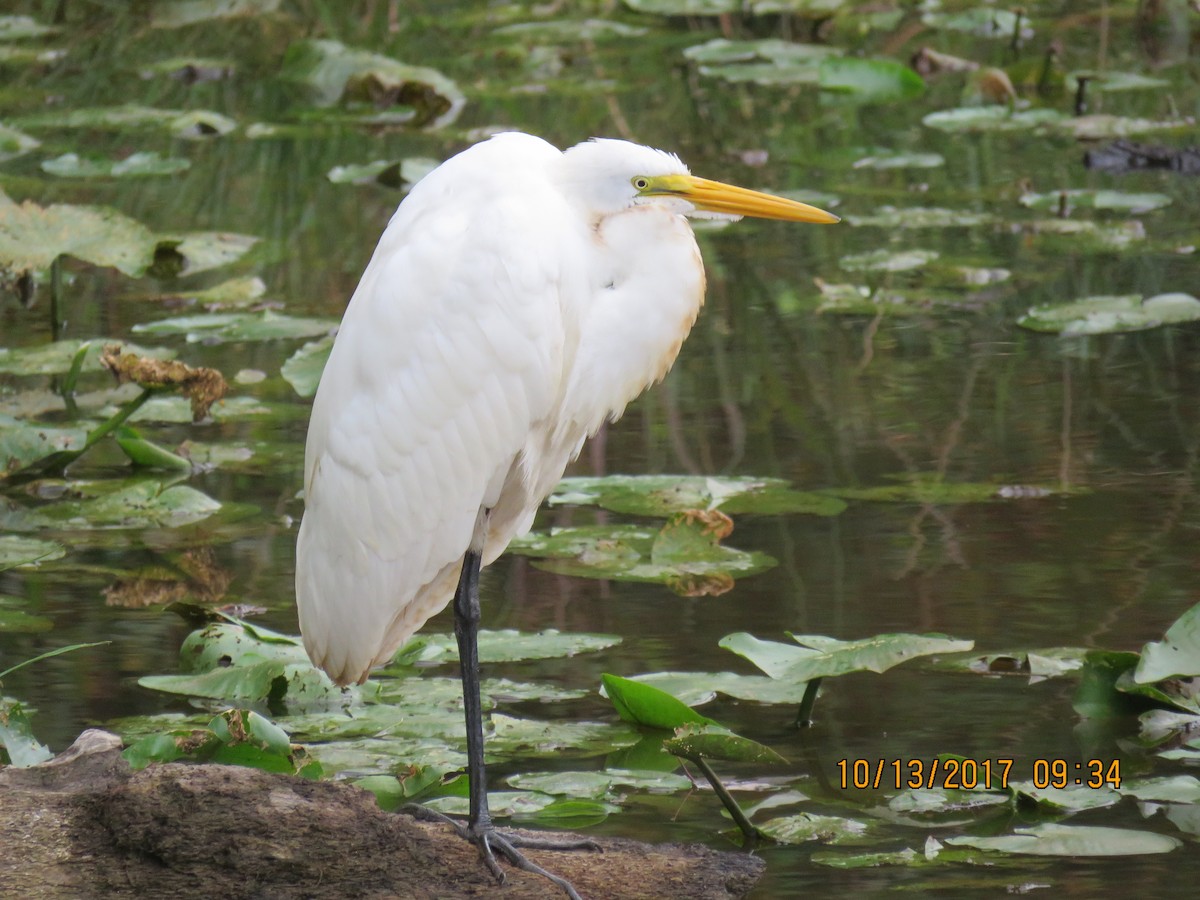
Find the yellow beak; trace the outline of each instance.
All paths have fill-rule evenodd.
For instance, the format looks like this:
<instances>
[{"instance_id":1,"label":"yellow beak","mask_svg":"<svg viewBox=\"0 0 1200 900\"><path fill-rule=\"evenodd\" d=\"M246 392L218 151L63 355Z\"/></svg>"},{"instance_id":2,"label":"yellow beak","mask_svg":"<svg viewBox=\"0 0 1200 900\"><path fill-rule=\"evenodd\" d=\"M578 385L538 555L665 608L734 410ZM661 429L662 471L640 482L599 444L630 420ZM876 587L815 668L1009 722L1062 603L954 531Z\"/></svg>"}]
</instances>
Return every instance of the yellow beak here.
<instances>
[{"instance_id":1,"label":"yellow beak","mask_svg":"<svg viewBox=\"0 0 1200 900\"><path fill-rule=\"evenodd\" d=\"M688 175L668 175L648 179L650 183L642 195L671 195L686 200L701 210L720 213L779 220L827 224L840 222L839 217L816 207L792 200L719 182Z\"/></svg>"}]
</instances>

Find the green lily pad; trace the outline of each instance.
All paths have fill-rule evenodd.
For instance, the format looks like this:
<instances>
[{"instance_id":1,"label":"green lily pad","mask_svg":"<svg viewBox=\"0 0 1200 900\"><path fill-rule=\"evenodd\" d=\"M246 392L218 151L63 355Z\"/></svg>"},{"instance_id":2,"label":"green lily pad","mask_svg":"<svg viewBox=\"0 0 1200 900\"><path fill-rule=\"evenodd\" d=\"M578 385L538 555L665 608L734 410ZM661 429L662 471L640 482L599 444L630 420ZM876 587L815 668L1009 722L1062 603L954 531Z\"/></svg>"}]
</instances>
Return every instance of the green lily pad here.
<instances>
[{"instance_id":1,"label":"green lily pad","mask_svg":"<svg viewBox=\"0 0 1200 900\"><path fill-rule=\"evenodd\" d=\"M1169 852L1181 846L1182 842L1170 836L1121 828L1051 824L1043 824L1024 829L1018 829L1014 834L995 837L964 836L947 838L947 844L1005 853L1046 856L1101 857L1152 854Z\"/></svg>"},{"instance_id":2,"label":"green lily pad","mask_svg":"<svg viewBox=\"0 0 1200 900\"><path fill-rule=\"evenodd\" d=\"M42 161L41 168L48 173L62 177L77 178L100 177L132 177L176 174L189 168L191 164L187 159L175 157L163 157L155 152L137 152L119 160L80 157L77 153L69 153Z\"/></svg>"},{"instance_id":3,"label":"green lily pad","mask_svg":"<svg viewBox=\"0 0 1200 900\"><path fill-rule=\"evenodd\" d=\"M1108 70L1100 71L1082 70L1068 73L1065 80L1066 90L1072 94L1076 91L1081 80L1086 78L1088 82L1088 90L1104 93L1112 93L1137 90L1150 90L1159 91L1169 88L1170 82L1164 79L1133 72L1121 72Z\"/></svg>"},{"instance_id":4,"label":"green lily pad","mask_svg":"<svg viewBox=\"0 0 1200 900\"><path fill-rule=\"evenodd\" d=\"M745 632L728 635L719 642L720 646L746 658L772 678L803 682L859 671L883 672L903 662L916 657L971 650L975 642L952 639L942 634L883 634L856 641L844 641L817 635L789 635L799 646L760 640Z\"/></svg>"},{"instance_id":5,"label":"green lily pad","mask_svg":"<svg viewBox=\"0 0 1200 900\"><path fill-rule=\"evenodd\" d=\"M1170 293L1144 299L1139 295L1098 296L1085 298L1068 304L1034 307L1018 320L1018 324L1031 330L1056 333L1066 336L1078 336L1129 332L1150 329L1164 325L1200 321L1200 300L1188 294Z\"/></svg>"},{"instance_id":6,"label":"green lily pad","mask_svg":"<svg viewBox=\"0 0 1200 900\"><path fill-rule=\"evenodd\" d=\"M867 226L894 229L938 228L953 227L975 227L994 223L995 217L988 214L960 209L881 206L869 215L849 215L844 218L848 223L858 227ZM877 251L873 258L886 259L891 258L886 251ZM926 256L929 251L911 251ZM918 267L929 260L917 261Z\"/></svg>"},{"instance_id":7,"label":"green lily pad","mask_svg":"<svg viewBox=\"0 0 1200 900\"><path fill-rule=\"evenodd\" d=\"M16 598L10 598L0 595L0 633L38 633L51 630L54 626L53 620L47 617L30 614L14 607L21 601ZM0 572L6 567L0 564Z\"/></svg>"},{"instance_id":8,"label":"green lily pad","mask_svg":"<svg viewBox=\"0 0 1200 900\"><path fill-rule=\"evenodd\" d=\"M1010 674L1040 679L1062 676L1082 669L1088 652L1086 648L1059 647L1024 650L1001 650L948 656L938 661L936 667L940 669L963 671L992 676Z\"/></svg>"},{"instance_id":9,"label":"green lily pad","mask_svg":"<svg viewBox=\"0 0 1200 900\"><path fill-rule=\"evenodd\" d=\"M1002 39L1012 39L1019 22L1021 27L1020 37L1026 41L1034 36L1034 31L1029 25L1028 15L1018 18L1017 14L1009 10L983 6L952 13L929 12L922 14L922 21L932 28L966 33L978 37Z\"/></svg>"},{"instance_id":10,"label":"green lily pad","mask_svg":"<svg viewBox=\"0 0 1200 900\"><path fill-rule=\"evenodd\" d=\"M369 101L377 106L385 99L411 109L413 126L444 127L456 119L465 104L465 96L453 81L435 69L405 64L384 55L351 48L334 40L310 40L291 43L285 58L283 73L286 78L308 84L314 91L317 103L322 106L332 106L340 101L361 102Z\"/></svg>"},{"instance_id":11,"label":"green lily pad","mask_svg":"<svg viewBox=\"0 0 1200 900\"><path fill-rule=\"evenodd\" d=\"M528 758L555 758L564 753L586 756L605 754L635 744L639 739L638 733L628 725L579 721L545 721L517 718L494 713L490 716L492 729L488 739L488 752L518 755Z\"/></svg>"},{"instance_id":12,"label":"green lily pad","mask_svg":"<svg viewBox=\"0 0 1200 900\"><path fill-rule=\"evenodd\" d=\"M776 39L734 41L715 38L707 43L687 48L684 52L684 57L699 65L699 73L706 77L715 77L731 83L753 83L766 86L797 84L819 84L822 61L840 55L843 50L826 45L798 43Z\"/></svg>"},{"instance_id":13,"label":"green lily pad","mask_svg":"<svg viewBox=\"0 0 1200 900\"><path fill-rule=\"evenodd\" d=\"M1143 647L1137 667L1133 674L1133 680L1140 685L1177 677L1190 677L1200 675L1200 604L1196 604L1170 626L1161 642L1149 642Z\"/></svg>"},{"instance_id":14,"label":"green lily pad","mask_svg":"<svg viewBox=\"0 0 1200 900\"><path fill-rule=\"evenodd\" d=\"M868 833L871 827L868 823L852 819L806 813L791 816L772 818L756 826L760 832L776 842L787 844L802 844L812 842L835 844L861 841Z\"/></svg>"},{"instance_id":15,"label":"green lily pad","mask_svg":"<svg viewBox=\"0 0 1200 900\"><path fill-rule=\"evenodd\" d=\"M28 767L47 761L53 757L53 753L34 737L28 714L19 702L5 697L0 697L0 751L0 763L6 762L16 767Z\"/></svg>"},{"instance_id":16,"label":"green lily pad","mask_svg":"<svg viewBox=\"0 0 1200 900\"><path fill-rule=\"evenodd\" d=\"M64 108L23 117L19 122L27 128L102 129L123 131L133 128L158 128L183 138L225 135L236 128L236 123L226 116L207 110L183 110L148 107L132 104L106 107Z\"/></svg>"},{"instance_id":17,"label":"green lily pad","mask_svg":"<svg viewBox=\"0 0 1200 900\"><path fill-rule=\"evenodd\" d=\"M185 335L189 342L218 343L240 341L254 341L303 338L326 334L338 324L334 319L295 317L266 310L262 312L209 313L172 318L133 325L133 332L154 335Z\"/></svg>"},{"instance_id":18,"label":"green lily pad","mask_svg":"<svg viewBox=\"0 0 1200 900\"><path fill-rule=\"evenodd\" d=\"M16 129L0 125L0 162L14 158L29 152L40 146L40 142L34 138Z\"/></svg>"},{"instance_id":19,"label":"green lily pad","mask_svg":"<svg viewBox=\"0 0 1200 900\"><path fill-rule=\"evenodd\" d=\"M66 427L52 427L36 423L26 423L0 412L0 479L56 452L82 448L87 440L88 429L80 426Z\"/></svg>"},{"instance_id":20,"label":"green lily pad","mask_svg":"<svg viewBox=\"0 0 1200 900\"><path fill-rule=\"evenodd\" d=\"M150 528L173 528L201 521L222 508L220 503L195 489L184 485L167 486L154 480L137 480L106 485L104 492L86 499L56 502L28 511L24 516L8 523L16 530L31 530L41 528L72 530Z\"/></svg>"},{"instance_id":21,"label":"green lily pad","mask_svg":"<svg viewBox=\"0 0 1200 900\"><path fill-rule=\"evenodd\" d=\"M870 502L891 502L933 504L956 504L1013 500L1031 500L1057 496L1062 493L1061 489L1038 485L1002 485L987 483L952 483L926 477L916 477L903 483L862 488L839 488L828 491L842 498Z\"/></svg>"},{"instance_id":22,"label":"green lily pad","mask_svg":"<svg viewBox=\"0 0 1200 900\"><path fill-rule=\"evenodd\" d=\"M165 0L161 0L152 7L150 19L152 27L165 28L178 28L219 19L254 18L267 16L279 10L282 0Z\"/></svg>"},{"instance_id":23,"label":"green lily pad","mask_svg":"<svg viewBox=\"0 0 1200 900\"><path fill-rule=\"evenodd\" d=\"M891 251L886 249L882 249L863 253L844 256L839 261L839 265L847 271L862 272L905 272L923 268L940 256L936 251L912 249L914 250Z\"/></svg>"},{"instance_id":24,"label":"green lily pad","mask_svg":"<svg viewBox=\"0 0 1200 900\"><path fill-rule=\"evenodd\" d=\"M1178 775L1128 780L1120 786L1120 794L1144 801L1177 803L1184 804L1200 804L1200 779L1190 775Z\"/></svg>"},{"instance_id":25,"label":"green lily pad","mask_svg":"<svg viewBox=\"0 0 1200 900\"><path fill-rule=\"evenodd\" d=\"M284 363L281 368L281 374L299 396L306 398L314 396L333 345L334 339L331 334L318 340L307 343L294 352Z\"/></svg>"},{"instance_id":26,"label":"green lily pad","mask_svg":"<svg viewBox=\"0 0 1200 900\"><path fill-rule=\"evenodd\" d=\"M334 183L365 184L378 183L388 187L409 189L440 164L438 160L424 157L415 157L399 160L376 160L369 163L334 166L327 174L327 178Z\"/></svg>"},{"instance_id":27,"label":"green lily pad","mask_svg":"<svg viewBox=\"0 0 1200 900\"><path fill-rule=\"evenodd\" d=\"M755 764L786 764L787 760L769 747L736 734L707 719L705 722L685 724L677 728L675 737L664 741L663 746L669 753L690 760L706 759Z\"/></svg>"},{"instance_id":28,"label":"green lily pad","mask_svg":"<svg viewBox=\"0 0 1200 900\"><path fill-rule=\"evenodd\" d=\"M609 674L602 674L602 681L605 692L623 720L640 725L668 730L672 730L690 723L716 725L714 721L703 716L667 692L651 685Z\"/></svg>"},{"instance_id":29,"label":"green lily pad","mask_svg":"<svg viewBox=\"0 0 1200 900\"><path fill-rule=\"evenodd\" d=\"M0 535L0 571L22 566L34 566L40 563L59 559L66 555L66 549L57 542L24 537L17 535Z\"/></svg>"},{"instance_id":30,"label":"green lily pad","mask_svg":"<svg viewBox=\"0 0 1200 900\"><path fill-rule=\"evenodd\" d=\"M1195 127L1194 121L1187 119L1156 120L1107 114L1092 114L1083 116L1059 118L1041 123L1050 131L1067 134L1077 139L1090 141L1122 138L1167 131L1191 132Z\"/></svg>"},{"instance_id":31,"label":"green lily pad","mask_svg":"<svg viewBox=\"0 0 1200 900\"><path fill-rule=\"evenodd\" d=\"M1140 219L1134 219L1111 222L1099 222L1087 219L1071 218L1055 218L1022 223L1021 228L1041 237L1045 237L1052 241L1062 237L1061 243L1073 253L1089 250L1098 251L1118 251L1125 250L1146 239L1146 231Z\"/></svg>"},{"instance_id":32,"label":"green lily pad","mask_svg":"<svg viewBox=\"0 0 1200 900\"><path fill-rule=\"evenodd\" d=\"M846 505L827 495L795 491L784 479L711 476L652 475L644 476L614 475L602 477L571 477L562 479L548 501L552 505L598 506L611 511L632 515L667 516L689 510L719 510L734 515L745 513L771 514L806 513L828 516L838 515Z\"/></svg>"},{"instance_id":33,"label":"green lily pad","mask_svg":"<svg viewBox=\"0 0 1200 900\"><path fill-rule=\"evenodd\" d=\"M622 40L641 37L648 33L648 28L600 19L563 19L517 23L500 27L493 31L492 35L545 42Z\"/></svg>"},{"instance_id":34,"label":"green lily pad","mask_svg":"<svg viewBox=\"0 0 1200 900\"><path fill-rule=\"evenodd\" d=\"M862 168L880 170L905 169L916 168L920 169L939 168L945 166L945 157L938 153L932 153L884 151L860 158L853 163L853 168L858 169Z\"/></svg>"},{"instance_id":35,"label":"green lily pad","mask_svg":"<svg viewBox=\"0 0 1200 900\"><path fill-rule=\"evenodd\" d=\"M266 292L266 286L262 279L256 276L243 276L229 279L203 290L181 291L155 295L149 299L179 303L197 304L210 311L245 308L255 305L261 301Z\"/></svg>"},{"instance_id":36,"label":"green lily pad","mask_svg":"<svg viewBox=\"0 0 1200 900\"><path fill-rule=\"evenodd\" d=\"M850 96L857 102L875 103L908 100L919 96L925 92L925 81L908 66L894 60L843 56L829 56L820 62L817 85L824 91Z\"/></svg>"},{"instance_id":37,"label":"green lily pad","mask_svg":"<svg viewBox=\"0 0 1200 900\"><path fill-rule=\"evenodd\" d=\"M1065 118L1064 114L1051 109L1038 109L1014 112L1003 106L972 106L938 111L925 115L921 121L928 127L949 132L964 132L1023 131L1059 122Z\"/></svg>"},{"instance_id":38,"label":"green lily pad","mask_svg":"<svg viewBox=\"0 0 1200 900\"><path fill-rule=\"evenodd\" d=\"M1163 208L1173 202L1169 196L1159 193L1138 193L1106 189L1073 189L1046 193L1028 193L1021 196L1018 201L1025 207L1040 210L1055 210L1065 203L1068 207L1123 211L1139 214Z\"/></svg>"},{"instance_id":39,"label":"green lily pad","mask_svg":"<svg viewBox=\"0 0 1200 900\"><path fill-rule=\"evenodd\" d=\"M30 16L18 15L0 15L0 42L5 42L43 37L56 32L55 28L40 23Z\"/></svg>"},{"instance_id":40,"label":"green lily pad","mask_svg":"<svg viewBox=\"0 0 1200 900\"><path fill-rule=\"evenodd\" d=\"M47 269L59 256L68 255L97 266L110 266L129 276L139 277L152 263L158 242L156 236L142 224L108 208L59 204L41 207L29 200L18 205L0 190L0 268L17 272Z\"/></svg>"},{"instance_id":41,"label":"green lily pad","mask_svg":"<svg viewBox=\"0 0 1200 900\"><path fill-rule=\"evenodd\" d=\"M1122 795L1115 790L1104 788L1099 789L1086 786L1071 786L1060 788L1051 786L1038 788L1033 782L1019 781L1011 781L1009 785L1010 790L1016 795L1026 801L1048 809L1075 812L1112 806L1119 802ZM1073 770L1070 774L1071 781L1075 776ZM1087 775L1081 775L1086 779Z\"/></svg>"},{"instance_id":42,"label":"green lily pad","mask_svg":"<svg viewBox=\"0 0 1200 900\"><path fill-rule=\"evenodd\" d=\"M633 11L646 14L674 16L714 16L737 11L740 6L740 0L623 0L624 4Z\"/></svg>"},{"instance_id":43,"label":"green lily pad","mask_svg":"<svg viewBox=\"0 0 1200 900\"><path fill-rule=\"evenodd\" d=\"M634 676L633 680L653 686L665 691L690 706L697 706L712 701L719 693L745 701L775 704L799 704L804 698L808 686L804 683L796 683L776 680L768 677L743 675L729 672L655 672Z\"/></svg>"},{"instance_id":44,"label":"green lily pad","mask_svg":"<svg viewBox=\"0 0 1200 900\"><path fill-rule=\"evenodd\" d=\"M508 662L569 657L579 654L607 649L620 643L621 639L615 635L560 632L554 628L534 633L507 630L480 630L478 638L480 660L485 663ZM414 638L397 652L391 665L446 664L458 661L457 641L453 635L437 634L421 634Z\"/></svg>"},{"instance_id":45,"label":"green lily pad","mask_svg":"<svg viewBox=\"0 0 1200 900\"><path fill-rule=\"evenodd\" d=\"M70 371L81 346L89 344L81 366L80 372L98 372L104 370L99 360L105 346L118 345L123 352L154 359L172 359L176 353L168 348L142 346L123 341L105 338L93 338L88 340L64 340L22 348L0 348L0 373L27 376L63 375Z\"/></svg>"},{"instance_id":46,"label":"green lily pad","mask_svg":"<svg viewBox=\"0 0 1200 900\"><path fill-rule=\"evenodd\" d=\"M548 533L531 533L512 542L508 552L534 557L538 568L561 574L585 577L664 584L677 595L693 597L721 595L733 587L734 577L744 577L767 570L777 563L763 553L749 553L724 546L703 522L679 514L660 531L628 525L606 525L556 529Z\"/></svg>"},{"instance_id":47,"label":"green lily pad","mask_svg":"<svg viewBox=\"0 0 1200 900\"><path fill-rule=\"evenodd\" d=\"M1006 792L980 789L909 788L889 799L887 805L890 810L908 815L916 815L957 813L1008 804L1012 796Z\"/></svg>"}]
</instances>

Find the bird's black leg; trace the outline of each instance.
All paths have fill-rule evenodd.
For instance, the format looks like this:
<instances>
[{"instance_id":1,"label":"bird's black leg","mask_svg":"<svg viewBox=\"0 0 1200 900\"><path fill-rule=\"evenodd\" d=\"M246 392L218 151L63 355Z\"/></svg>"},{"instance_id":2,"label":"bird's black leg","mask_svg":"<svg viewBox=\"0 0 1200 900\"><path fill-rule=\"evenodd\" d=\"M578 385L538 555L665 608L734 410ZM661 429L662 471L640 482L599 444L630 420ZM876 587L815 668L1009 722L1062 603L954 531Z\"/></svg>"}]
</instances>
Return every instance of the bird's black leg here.
<instances>
[{"instance_id":1,"label":"bird's black leg","mask_svg":"<svg viewBox=\"0 0 1200 900\"><path fill-rule=\"evenodd\" d=\"M494 829L488 805L483 737L478 646L480 607L478 588L481 561L479 552L471 550L466 553L454 601L455 631L459 651L466 725L469 787L469 818L466 828L453 822L460 835L478 846L485 863L498 881L503 882L505 875L494 857L497 850L513 865L520 869L541 875L558 885L573 900L581 899L569 882L530 861L515 848L520 847L561 850L584 849L599 850L598 845L586 839L564 842L501 834Z\"/></svg>"}]
</instances>

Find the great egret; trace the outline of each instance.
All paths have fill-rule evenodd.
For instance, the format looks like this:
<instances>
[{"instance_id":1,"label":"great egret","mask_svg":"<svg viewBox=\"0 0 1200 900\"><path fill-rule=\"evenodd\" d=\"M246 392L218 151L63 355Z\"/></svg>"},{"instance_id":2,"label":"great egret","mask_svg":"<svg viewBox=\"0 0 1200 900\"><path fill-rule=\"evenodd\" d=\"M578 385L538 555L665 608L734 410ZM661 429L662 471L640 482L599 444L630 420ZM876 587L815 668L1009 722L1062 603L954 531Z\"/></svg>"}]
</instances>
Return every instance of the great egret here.
<instances>
[{"instance_id":1,"label":"great egret","mask_svg":"<svg viewBox=\"0 0 1200 900\"><path fill-rule=\"evenodd\" d=\"M591 434L669 370L702 305L706 281L700 254L686 217L735 218L745 216L829 224L837 217L803 203L693 177L675 155L620 140L592 140L563 151L526 133L504 133L465 150L420 180L392 217L347 308L313 403L305 457L305 508L297 546L296 587L300 623L308 655L339 684L360 683L453 597L466 711L470 816L460 833L479 847L487 866L502 881L493 847L519 867L545 874L575 897L572 886L530 863L514 847L522 842L494 831L487 803L478 671L479 569L497 559L513 537L528 530L537 509Z\"/></svg>"}]
</instances>

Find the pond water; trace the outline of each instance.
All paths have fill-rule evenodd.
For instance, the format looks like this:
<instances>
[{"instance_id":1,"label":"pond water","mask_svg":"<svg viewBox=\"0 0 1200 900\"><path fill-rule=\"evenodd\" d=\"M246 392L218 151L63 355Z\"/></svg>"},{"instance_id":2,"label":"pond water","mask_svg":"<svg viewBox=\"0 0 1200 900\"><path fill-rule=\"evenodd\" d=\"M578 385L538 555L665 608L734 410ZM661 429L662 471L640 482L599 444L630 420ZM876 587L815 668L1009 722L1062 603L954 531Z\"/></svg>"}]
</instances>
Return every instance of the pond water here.
<instances>
[{"instance_id":1,"label":"pond water","mask_svg":"<svg viewBox=\"0 0 1200 900\"><path fill-rule=\"evenodd\" d=\"M615 634L621 643L600 653L488 666L488 675L588 691L582 700L501 704L503 713L565 721L616 721L611 705L595 693L601 673L757 671L717 643L733 631L786 642L788 632L852 640L890 632L943 632L988 652L1060 647L1141 651L1199 599L1200 325L1065 337L1018 326L1027 310L1095 297L1196 292L1200 179L1162 169L1117 175L1084 168L1083 153L1133 130L1137 140L1179 148L1193 138L1199 98L1186 4L1142 20L1132 4L1029 4L1020 46L900 7L858 15L832 2L829 17L644 15L611 3L579 3L557 12L521 4L224 3L252 14L218 19L205 3L106 5L17 1L9 7L54 30L0 40L0 123L41 142L24 154L0 152L0 188L15 201L110 206L158 234L227 231L259 239L232 263L172 279L65 261L58 324L51 320L47 275L31 308L0 297L0 348L33 348L52 340L106 337L171 348L188 364L218 367L255 409L194 424L143 421L143 434L170 448L185 440L253 451L180 481L226 506L218 515L180 527L27 526L27 515L75 482L0 483L0 531L59 541L63 558L0 572L0 610L26 616L0 631L0 669L72 642L109 642L40 662L4 678L3 692L33 709L33 733L58 752L86 726L164 712L195 712L188 698L143 688L139 677L179 672L179 646L194 627L159 603L128 606L133 579L187 584L190 599L263 607L253 621L295 634L292 576L308 403L279 372L304 339L212 341L134 331L136 326L205 310L162 295L186 295L240 276L263 280L262 302L291 316L338 317L402 192L378 182L346 183L326 177L336 166L448 156L490 130L520 128L564 146L592 135L619 136L678 152L697 174L811 199L845 218L829 228L749 221L700 234L709 275L708 303L671 374L589 445L569 475L666 473L771 477L846 499L839 515L737 514L727 545L771 555L778 564L717 596L681 598L663 586L557 575L510 555L484 573L484 627ZM1044 680L940 670L917 661L881 674L859 672L825 681L812 728L794 728L795 706L719 698L703 712L786 756L786 768L722 767L747 807L792 787L811 800L781 809L871 821L878 835L832 848L815 841L761 850L769 872L753 896L942 891L961 896L1046 887L1052 893L1190 895L1200 869L1191 847L1200 826L1195 804L1160 810L1132 798L1064 820L1174 835L1186 844L1170 854L1086 858L1010 857L1003 866L831 868L813 854L923 850L927 836L1009 834L1021 816L974 814L913 823L882 804L898 791L842 789L838 760L1013 759L1013 779L1031 779L1037 760L1120 760L1125 778L1187 774L1188 768L1140 745L1136 717L1085 718L1074 710L1079 673ZM945 131L922 120L971 100L979 75L945 73L915 92L889 68L877 96L821 89L801 63L783 75L706 67L783 67L775 43L701 62L686 50L716 39L807 41L812 35L855 58L905 62L922 47L1007 71L1022 109L1073 113L1075 72L1128 73L1156 81L1130 90L1093 88L1086 97L1100 140L1083 143L1064 124L1012 131ZM466 101L450 122L419 129L362 104L319 105L307 82L280 77L284 54L317 37L436 69L457 83ZM634 793L595 833L728 846L718 802L708 792ZM235 123L230 133L182 137L163 124L77 126L49 115L125 104L215 112ZM150 177L62 177L41 166L68 153L115 160L137 151L188 161L186 170ZM22 420L51 377L0 372L0 414ZM109 482L131 476L126 456L109 440L70 469L70 479ZM505 754L494 777L542 769L599 770L604 756L569 755L557 764ZM558 506L540 514L538 525L650 519ZM1031 208L1030 193L1119 191L1116 201L1081 194ZM80 391L109 389L107 375L84 373ZM61 403L35 420L64 425ZM1035 89L1052 46L1047 90ZM970 5L947 3L942 13L974 14ZM426 631L451 631L445 612ZM508 29L535 21L559 28Z\"/></svg>"}]
</instances>

